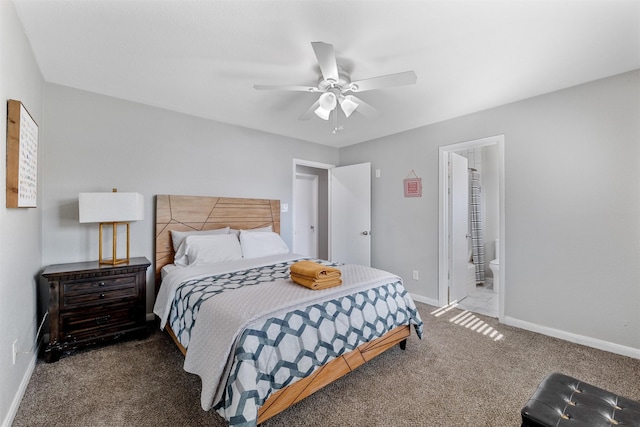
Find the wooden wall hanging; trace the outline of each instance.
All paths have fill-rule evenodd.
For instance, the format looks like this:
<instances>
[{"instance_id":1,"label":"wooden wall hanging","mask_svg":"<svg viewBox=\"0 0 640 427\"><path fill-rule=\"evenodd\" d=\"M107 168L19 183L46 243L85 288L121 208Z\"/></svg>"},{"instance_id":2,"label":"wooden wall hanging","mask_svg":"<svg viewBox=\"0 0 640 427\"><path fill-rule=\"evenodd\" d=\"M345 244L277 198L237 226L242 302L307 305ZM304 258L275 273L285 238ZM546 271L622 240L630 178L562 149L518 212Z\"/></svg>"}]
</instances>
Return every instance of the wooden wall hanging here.
<instances>
[{"instance_id":1,"label":"wooden wall hanging","mask_svg":"<svg viewBox=\"0 0 640 427\"><path fill-rule=\"evenodd\" d=\"M14 100L9 100L7 106L7 129L6 204L6 208L36 207L37 195L37 161L38 139L38 126L21 102Z\"/></svg>"}]
</instances>

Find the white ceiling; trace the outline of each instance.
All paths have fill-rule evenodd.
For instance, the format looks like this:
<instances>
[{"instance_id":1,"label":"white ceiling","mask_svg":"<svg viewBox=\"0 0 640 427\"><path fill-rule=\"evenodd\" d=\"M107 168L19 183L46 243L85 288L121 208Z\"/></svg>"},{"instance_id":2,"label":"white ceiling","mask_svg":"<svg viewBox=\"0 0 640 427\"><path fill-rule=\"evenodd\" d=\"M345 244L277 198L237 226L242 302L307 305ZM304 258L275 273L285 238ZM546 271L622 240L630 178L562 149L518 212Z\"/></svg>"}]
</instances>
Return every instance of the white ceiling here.
<instances>
[{"instance_id":1,"label":"white ceiling","mask_svg":"<svg viewBox=\"0 0 640 427\"><path fill-rule=\"evenodd\" d=\"M254 129L336 147L340 147L372 139L640 68L640 1L599 0L530 1L340 1L320 0L286 1L256 0L209 1L171 0L13 0L46 81ZM254 90L253 84L316 85L320 75L310 41L333 43L338 61L357 80L414 69L418 77L417 84L360 93L359 97L378 109L381 115L373 121L355 112L349 119L339 118L344 131L333 135L333 124L315 117L305 121L297 120L319 97L314 93Z\"/></svg>"}]
</instances>

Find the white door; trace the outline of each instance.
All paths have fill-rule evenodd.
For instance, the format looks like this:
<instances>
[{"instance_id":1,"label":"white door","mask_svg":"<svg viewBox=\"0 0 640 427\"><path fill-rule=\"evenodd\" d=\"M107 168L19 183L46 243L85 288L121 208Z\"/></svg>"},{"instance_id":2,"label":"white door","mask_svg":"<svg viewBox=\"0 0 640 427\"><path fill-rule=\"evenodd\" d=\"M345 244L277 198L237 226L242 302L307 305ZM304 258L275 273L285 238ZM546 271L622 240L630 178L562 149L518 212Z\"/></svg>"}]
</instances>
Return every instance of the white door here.
<instances>
[{"instance_id":1,"label":"white door","mask_svg":"<svg viewBox=\"0 0 640 427\"><path fill-rule=\"evenodd\" d=\"M467 296L467 271L469 260L469 226L468 201L469 197L468 182L468 160L462 156L454 153L450 153L450 210L451 217L450 222L450 284L449 303L461 300Z\"/></svg>"},{"instance_id":2,"label":"white door","mask_svg":"<svg viewBox=\"0 0 640 427\"><path fill-rule=\"evenodd\" d=\"M294 235L293 252L308 257L317 258L318 254L318 238L317 234L318 222L318 176L316 175L298 173L295 178L294 185Z\"/></svg>"},{"instance_id":3,"label":"white door","mask_svg":"<svg viewBox=\"0 0 640 427\"><path fill-rule=\"evenodd\" d=\"M365 163L330 169L330 239L329 243L330 251L329 256L332 261L370 266L371 258L370 241L371 225L371 163Z\"/></svg>"}]
</instances>

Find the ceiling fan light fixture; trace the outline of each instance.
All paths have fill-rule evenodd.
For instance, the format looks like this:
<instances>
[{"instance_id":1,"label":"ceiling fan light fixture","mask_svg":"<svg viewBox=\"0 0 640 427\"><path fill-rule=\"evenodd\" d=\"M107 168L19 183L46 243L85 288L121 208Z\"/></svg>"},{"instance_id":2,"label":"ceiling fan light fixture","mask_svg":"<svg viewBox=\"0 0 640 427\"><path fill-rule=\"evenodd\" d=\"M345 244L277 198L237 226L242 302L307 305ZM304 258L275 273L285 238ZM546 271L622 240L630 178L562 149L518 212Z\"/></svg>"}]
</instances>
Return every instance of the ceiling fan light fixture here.
<instances>
[{"instance_id":1,"label":"ceiling fan light fixture","mask_svg":"<svg viewBox=\"0 0 640 427\"><path fill-rule=\"evenodd\" d=\"M354 102L351 98L351 96L347 96L345 97L341 97L340 100L340 105L347 118L354 112L359 105L358 103Z\"/></svg>"},{"instance_id":2,"label":"ceiling fan light fixture","mask_svg":"<svg viewBox=\"0 0 640 427\"><path fill-rule=\"evenodd\" d=\"M355 95L361 92L390 87L416 84L417 76L414 71L408 71L364 79L353 82L350 75L337 61L334 48L332 44L321 42L311 42L320 71L316 86L282 85L277 86L269 85L253 85L256 90L271 90L276 89L290 91L321 93L318 98L299 118L299 120L307 120L314 114L326 121L330 119L332 111L336 110L338 104L347 118L357 109L359 114L370 119L378 116L378 111L366 102ZM334 134L342 129L337 123L339 114L334 114ZM353 96L344 94L349 91L354 92Z\"/></svg>"},{"instance_id":3,"label":"ceiling fan light fixture","mask_svg":"<svg viewBox=\"0 0 640 427\"><path fill-rule=\"evenodd\" d=\"M326 92L320 96L319 101L319 105L324 109L330 111L334 109L336 107L337 103L336 95L334 93L330 92Z\"/></svg>"},{"instance_id":4,"label":"ceiling fan light fixture","mask_svg":"<svg viewBox=\"0 0 640 427\"><path fill-rule=\"evenodd\" d=\"M317 116L324 120L329 120L330 115L331 111L326 109L321 106L314 111Z\"/></svg>"},{"instance_id":5,"label":"ceiling fan light fixture","mask_svg":"<svg viewBox=\"0 0 640 427\"><path fill-rule=\"evenodd\" d=\"M318 101L319 107L315 110L315 114L319 117L324 120L328 120L330 116L331 111L335 109L337 105L337 101L336 96L333 92L324 92L320 97Z\"/></svg>"}]
</instances>

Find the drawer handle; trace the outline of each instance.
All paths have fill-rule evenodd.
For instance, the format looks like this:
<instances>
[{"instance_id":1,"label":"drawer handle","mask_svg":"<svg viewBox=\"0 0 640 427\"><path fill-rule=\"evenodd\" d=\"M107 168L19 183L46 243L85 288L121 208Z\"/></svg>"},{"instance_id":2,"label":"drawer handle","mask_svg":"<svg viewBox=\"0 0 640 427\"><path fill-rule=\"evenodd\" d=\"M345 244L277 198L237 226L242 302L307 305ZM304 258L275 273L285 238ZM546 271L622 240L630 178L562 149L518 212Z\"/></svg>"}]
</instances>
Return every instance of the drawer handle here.
<instances>
[{"instance_id":1,"label":"drawer handle","mask_svg":"<svg viewBox=\"0 0 640 427\"><path fill-rule=\"evenodd\" d=\"M103 287L105 286L105 282L99 282L98 285L99 287Z\"/></svg>"},{"instance_id":2,"label":"drawer handle","mask_svg":"<svg viewBox=\"0 0 640 427\"><path fill-rule=\"evenodd\" d=\"M109 321L111 316L109 315L104 315L106 316L101 316L96 318L95 320L97 325L102 325L106 324Z\"/></svg>"},{"instance_id":3,"label":"drawer handle","mask_svg":"<svg viewBox=\"0 0 640 427\"><path fill-rule=\"evenodd\" d=\"M105 294L103 293L102 292L99 296L100 300L101 299L105 298Z\"/></svg>"}]
</instances>

